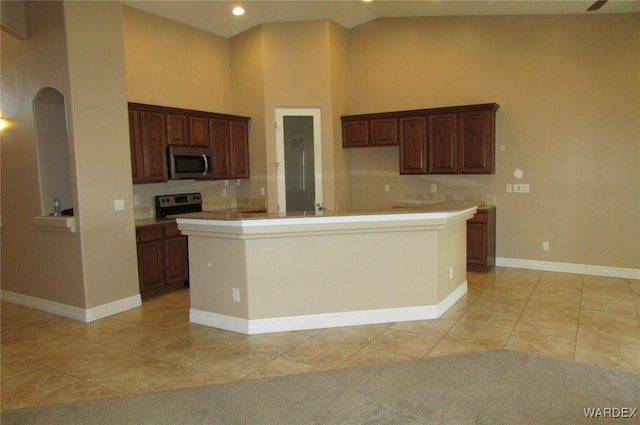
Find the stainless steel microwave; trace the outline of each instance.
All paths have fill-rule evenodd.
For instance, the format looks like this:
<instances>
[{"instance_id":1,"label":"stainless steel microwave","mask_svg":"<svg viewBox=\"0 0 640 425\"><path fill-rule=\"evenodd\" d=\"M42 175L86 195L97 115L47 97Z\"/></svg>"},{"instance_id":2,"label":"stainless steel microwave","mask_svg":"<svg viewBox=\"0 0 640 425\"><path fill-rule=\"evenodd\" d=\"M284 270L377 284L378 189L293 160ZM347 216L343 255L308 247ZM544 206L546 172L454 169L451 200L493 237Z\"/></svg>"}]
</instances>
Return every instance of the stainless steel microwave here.
<instances>
[{"instance_id":1,"label":"stainless steel microwave","mask_svg":"<svg viewBox=\"0 0 640 425\"><path fill-rule=\"evenodd\" d=\"M213 179L213 172L212 153L211 149L203 147L193 147L171 146L167 148L168 167L170 179Z\"/></svg>"}]
</instances>

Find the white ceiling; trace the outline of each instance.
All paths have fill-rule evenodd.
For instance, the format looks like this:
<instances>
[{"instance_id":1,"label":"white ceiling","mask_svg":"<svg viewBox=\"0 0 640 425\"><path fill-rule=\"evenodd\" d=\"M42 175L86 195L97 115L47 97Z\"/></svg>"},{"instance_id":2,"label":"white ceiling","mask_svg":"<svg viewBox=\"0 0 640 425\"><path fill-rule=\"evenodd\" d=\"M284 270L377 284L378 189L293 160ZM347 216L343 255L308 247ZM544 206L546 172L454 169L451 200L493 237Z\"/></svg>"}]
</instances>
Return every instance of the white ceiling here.
<instances>
[{"instance_id":1,"label":"white ceiling","mask_svg":"<svg viewBox=\"0 0 640 425\"><path fill-rule=\"evenodd\" d=\"M403 0L374 0L370 3L359 0L283 0L279 1L261 0L123 0L124 4L198 28L202 30L226 37L230 37L262 23L285 22L325 19L333 20L347 29L381 17L434 16L492 15L528 15L565 14L640 13L640 0L609 0L600 10L593 12L586 12L587 8L593 4L595 0ZM247 10L244 16L236 17L230 13L235 5L241 5Z\"/></svg>"}]
</instances>

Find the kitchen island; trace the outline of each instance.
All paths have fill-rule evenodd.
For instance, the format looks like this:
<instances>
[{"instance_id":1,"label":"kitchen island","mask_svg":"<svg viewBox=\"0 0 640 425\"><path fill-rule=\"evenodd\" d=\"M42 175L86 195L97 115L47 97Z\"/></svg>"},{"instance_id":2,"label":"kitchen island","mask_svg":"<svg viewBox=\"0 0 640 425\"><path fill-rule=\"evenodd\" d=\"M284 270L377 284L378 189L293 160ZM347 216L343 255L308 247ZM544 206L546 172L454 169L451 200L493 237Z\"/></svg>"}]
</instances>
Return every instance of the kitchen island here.
<instances>
[{"instance_id":1,"label":"kitchen island","mask_svg":"<svg viewBox=\"0 0 640 425\"><path fill-rule=\"evenodd\" d=\"M176 216L180 231L189 238L189 258L191 299L190 322L248 334L428 319L437 319L466 293L466 220L473 216L477 208L474 203L450 202L419 207L371 211L263 214L200 212Z\"/></svg>"}]
</instances>

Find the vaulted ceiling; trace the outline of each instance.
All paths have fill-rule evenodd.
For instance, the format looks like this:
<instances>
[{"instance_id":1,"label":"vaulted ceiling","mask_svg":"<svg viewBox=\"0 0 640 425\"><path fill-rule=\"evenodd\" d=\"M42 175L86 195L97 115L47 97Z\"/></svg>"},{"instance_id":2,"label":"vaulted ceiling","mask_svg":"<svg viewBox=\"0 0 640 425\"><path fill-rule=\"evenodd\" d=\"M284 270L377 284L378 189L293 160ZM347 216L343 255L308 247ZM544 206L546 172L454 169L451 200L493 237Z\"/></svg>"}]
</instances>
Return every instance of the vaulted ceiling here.
<instances>
[{"instance_id":1,"label":"vaulted ceiling","mask_svg":"<svg viewBox=\"0 0 640 425\"><path fill-rule=\"evenodd\" d=\"M596 0L402 0L373 0L368 2L360 0L283 0L279 1L263 0L213 0L124 0L124 4L225 37L230 37L262 23L285 22L326 19L332 20L346 28L351 28L377 18L386 17L430 16L506 15L593 14L616 13L640 13L640 0L608 0L598 11L586 12ZM247 11L243 16L233 16L231 12L234 7L240 5Z\"/></svg>"}]
</instances>

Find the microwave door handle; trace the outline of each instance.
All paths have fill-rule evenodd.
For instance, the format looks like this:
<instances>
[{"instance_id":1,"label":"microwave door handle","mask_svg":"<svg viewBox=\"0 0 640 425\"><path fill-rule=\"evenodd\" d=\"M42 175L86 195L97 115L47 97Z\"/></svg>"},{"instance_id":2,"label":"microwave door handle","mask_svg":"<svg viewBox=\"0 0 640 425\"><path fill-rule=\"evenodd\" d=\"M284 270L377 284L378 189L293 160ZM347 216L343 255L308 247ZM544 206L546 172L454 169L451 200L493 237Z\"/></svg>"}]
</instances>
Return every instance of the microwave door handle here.
<instances>
[{"instance_id":1,"label":"microwave door handle","mask_svg":"<svg viewBox=\"0 0 640 425\"><path fill-rule=\"evenodd\" d=\"M205 154L202 154L202 156L204 160L204 169L202 175L205 176L207 172L208 168L208 160Z\"/></svg>"}]
</instances>

